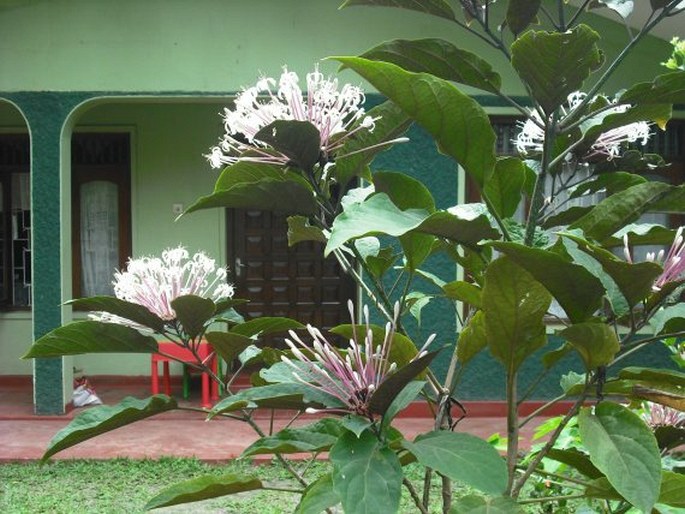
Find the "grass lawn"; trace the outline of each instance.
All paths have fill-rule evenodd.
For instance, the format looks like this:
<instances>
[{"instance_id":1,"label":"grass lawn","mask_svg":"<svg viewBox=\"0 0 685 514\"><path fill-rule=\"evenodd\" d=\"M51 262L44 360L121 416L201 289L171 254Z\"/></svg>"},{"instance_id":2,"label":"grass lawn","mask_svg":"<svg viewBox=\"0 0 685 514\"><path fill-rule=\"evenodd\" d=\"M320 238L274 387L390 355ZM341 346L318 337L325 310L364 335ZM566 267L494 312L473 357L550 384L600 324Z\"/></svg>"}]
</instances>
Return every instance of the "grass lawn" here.
<instances>
[{"instance_id":1,"label":"grass lawn","mask_svg":"<svg viewBox=\"0 0 685 514\"><path fill-rule=\"evenodd\" d=\"M35 513L63 514L86 513L130 514L141 513L147 501L164 487L183 480L206 474L243 473L257 474L261 480L293 486L288 474L276 465L254 466L248 462L234 462L220 466L207 464L194 459L165 458L158 460L140 460L118 459L103 461L86 461L80 460L54 461L42 466L36 463L16 463L0 465L0 512L4 514ZM258 491L238 494L196 503L163 508L152 512L199 513L276 514L292 512L298 500L297 495L271 491ZM416 509L405 491L400 512L415 513ZM326 470L323 464L316 464L306 472L310 479ZM438 480L434 480L436 502L434 512L439 512ZM414 480L422 481L421 470L415 467Z\"/></svg>"}]
</instances>

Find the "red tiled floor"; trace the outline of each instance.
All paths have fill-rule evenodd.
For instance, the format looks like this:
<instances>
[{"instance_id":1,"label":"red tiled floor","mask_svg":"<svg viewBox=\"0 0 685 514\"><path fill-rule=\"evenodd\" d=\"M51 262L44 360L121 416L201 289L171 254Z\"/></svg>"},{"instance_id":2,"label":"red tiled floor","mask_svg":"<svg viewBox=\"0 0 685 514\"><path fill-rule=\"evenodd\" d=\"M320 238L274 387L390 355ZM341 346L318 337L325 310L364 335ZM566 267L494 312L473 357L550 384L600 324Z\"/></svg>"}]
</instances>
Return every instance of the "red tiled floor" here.
<instances>
[{"instance_id":1,"label":"red tiled floor","mask_svg":"<svg viewBox=\"0 0 685 514\"><path fill-rule=\"evenodd\" d=\"M163 456L195 457L208 461L224 461L239 456L242 450L259 437L246 423L224 418L205 422L203 414L185 411L171 411L106 433L57 454L54 458L60 459L79 458L102 459L115 457L156 458ZM0 390L0 461L29 460L39 459L53 436L83 409L75 409L63 416L37 416L33 414L32 395L29 381L17 384L1 383ZM145 378L124 380L120 378L92 377L91 382L102 402L113 405L128 395L143 398L149 396L149 384ZM506 425L504 417L467 417L460 422L459 431L471 433L485 438L496 432L504 434ZM408 439L431 429L432 420L424 417L399 417L394 424ZM258 423L265 432L269 429L268 413L259 413ZM181 404L199 406L199 387L195 387L190 400ZM522 431L523 444L530 440L535 423L531 423ZM282 414L274 421L276 431L288 422L289 416ZM297 420L296 425L308 423L314 418L306 416ZM174 390L180 394L180 385Z\"/></svg>"}]
</instances>

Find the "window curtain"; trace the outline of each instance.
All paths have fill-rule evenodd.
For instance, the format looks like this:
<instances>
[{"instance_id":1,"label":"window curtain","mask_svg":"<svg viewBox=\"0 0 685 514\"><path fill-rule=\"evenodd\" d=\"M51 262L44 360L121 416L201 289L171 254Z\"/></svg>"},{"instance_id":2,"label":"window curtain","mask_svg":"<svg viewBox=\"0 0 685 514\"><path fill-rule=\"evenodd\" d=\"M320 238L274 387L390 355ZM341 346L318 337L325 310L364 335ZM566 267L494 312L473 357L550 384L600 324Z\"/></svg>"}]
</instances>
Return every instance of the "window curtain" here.
<instances>
[{"instance_id":1,"label":"window curtain","mask_svg":"<svg viewBox=\"0 0 685 514\"><path fill-rule=\"evenodd\" d=\"M104 181L93 181L82 184L80 188L81 264L81 293L82 297L113 294L112 280L114 271L119 265L118 250L119 246L118 213L118 188L115 183Z\"/></svg>"}]
</instances>

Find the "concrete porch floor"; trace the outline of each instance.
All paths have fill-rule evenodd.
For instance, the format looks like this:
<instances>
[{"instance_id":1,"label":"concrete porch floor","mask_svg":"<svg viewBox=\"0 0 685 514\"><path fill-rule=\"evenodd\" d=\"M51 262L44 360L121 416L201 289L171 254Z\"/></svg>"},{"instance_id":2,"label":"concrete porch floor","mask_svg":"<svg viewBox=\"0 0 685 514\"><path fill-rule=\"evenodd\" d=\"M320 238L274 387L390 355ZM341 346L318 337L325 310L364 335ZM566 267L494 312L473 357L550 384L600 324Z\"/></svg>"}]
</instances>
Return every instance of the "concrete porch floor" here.
<instances>
[{"instance_id":1,"label":"concrete porch floor","mask_svg":"<svg viewBox=\"0 0 685 514\"><path fill-rule=\"evenodd\" d=\"M207 462L222 462L238 457L244 449L259 437L246 423L224 418L206 422L202 412L172 411L103 434L56 454L52 459L104 459L118 457L141 458L158 458L163 456L196 457ZM33 414L31 380L3 380L0 376L0 462L32 460L40 459L52 437L78 414L89 407L73 409L61 416L37 416ZM91 384L104 404L113 405L128 396L144 398L150 395L149 379L145 377L96 377L90 377ZM496 407L485 408L481 405L475 404L468 408L471 413L459 423L458 430L486 438L495 433L506 434L506 421ZM408 440L430 429L433 421L418 409L400 415L394 424ZM193 384L189 401L180 400L181 405L200 407L200 384ZM545 419L541 418L525 426L522 432L522 445L528 446L535 427ZM257 415L257 422L264 432L268 432L270 423L267 411ZM291 414L281 413L274 422L274 430L281 428L290 420ZM302 425L310 422L316 417L302 416L293 425ZM173 395L181 396L180 382L173 389Z\"/></svg>"}]
</instances>

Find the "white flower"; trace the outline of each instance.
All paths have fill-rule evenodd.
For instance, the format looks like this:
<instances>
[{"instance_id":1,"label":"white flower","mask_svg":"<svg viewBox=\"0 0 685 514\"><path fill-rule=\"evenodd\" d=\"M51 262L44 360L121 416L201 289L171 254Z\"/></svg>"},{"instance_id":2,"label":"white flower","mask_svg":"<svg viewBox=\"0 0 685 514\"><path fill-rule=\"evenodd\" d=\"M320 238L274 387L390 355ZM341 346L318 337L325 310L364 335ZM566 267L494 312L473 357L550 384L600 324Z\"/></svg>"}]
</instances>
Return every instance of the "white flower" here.
<instances>
[{"instance_id":1,"label":"white flower","mask_svg":"<svg viewBox=\"0 0 685 514\"><path fill-rule=\"evenodd\" d=\"M647 262L654 262L663 266L663 271L655 281L652 287L653 291L659 291L665 284L679 280L685 277L685 240L683 236L683 231L685 227L681 226L676 232L673 242L667 253L661 250L657 253L651 252L647 253L646 258ZM624 236L624 255L627 262L633 263L627 233Z\"/></svg>"},{"instance_id":2,"label":"white flower","mask_svg":"<svg viewBox=\"0 0 685 514\"><path fill-rule=\"evenodd\" d=\"M626 143L633 143L639 141L645 145L650 135L649 123L644 122L636 122L609 130L600 134L584 155L576 157L583 160L598 156L603 156L610 160L619 155ZM530 116L525 122L519 124L520 132L513 141L519 153L526 155L530 153L539 153L543 151L544 138L543 121L537 111L531 111ZM582 125L586 127L597 125L608 115L625 112L630 106L620 103L592 117ZM584 93L578 91L568 95L566 105L561 107L561 121L576 109L586 96Z\"/></svg>"},{"instance_id":3,"label":"white flower","mask_svg":"<svg viewBox=\"0 0 685 514\"><path fill-rule=\"evenodd\" d=\"M115 273L113 284L116 297L123 300L141 305L164 320L170 321L176 319L176 314L170 303L175 299L184 295L196 295L216 301L232 297L234 293L233 286L225 282L227 272L225 268L217 268L215 261L202 252L198 252L191 259L185 247L167 248L160 258L150 256L129 260L125 271ZM121 318L103 313L93 315L94 319L123 324L132 324Z\"/></svg>"},{"instance_id":4,"label":"white flower","mask_svg":"<svg viewBox=\"0 0 685 514\"><path fill-rule=\"evenodd\" d=\"M373 131L376 118L366 116L363 107L365 97L361 88L346 83L339 91L337 79L324 78L317 65L314 70L306 76L307 90L306 95L301 91L298 75L284 67L278 85L278 91L273 91L277 81L269 77L263 77L252 87L245 89L236 97L234 110L226 108L223 114L225 133L218 145L210 149L210 153L205 156L214 168L232 164L239 160L283 164L288 164L289 158L254 137L260 130L277 120L296 120L309 122L318 129L320 136L320 148L326 161L342 146L346 139L359 130ZM356 127L352 127L358 120L362 120ZM250 155L242 155L249 150Z\"/></svg>"},{"instance_id":5,"label":"white flower","mask_svg":"<svg viewBox=\"0 0 685 514\"><path fill-rule=\"evenodd\" d=\"M685 427L685 413L673 408L656 403L650 402L645 402L645 410L642 416L645 422L653 429L664 426Z\"/></svg>"}]
</instances>

